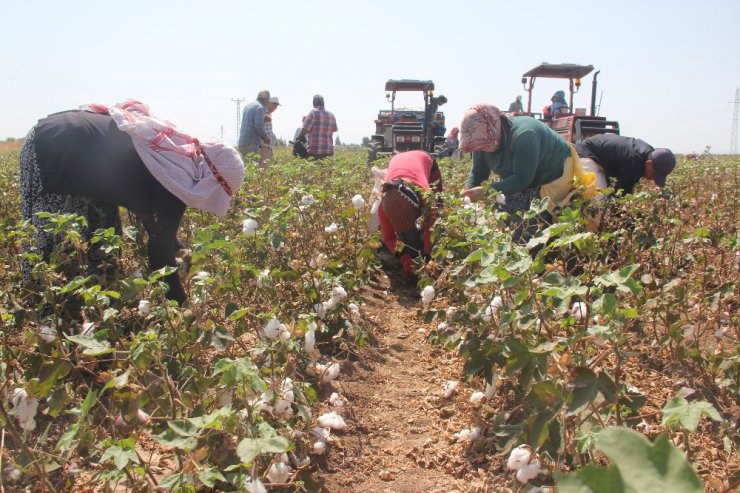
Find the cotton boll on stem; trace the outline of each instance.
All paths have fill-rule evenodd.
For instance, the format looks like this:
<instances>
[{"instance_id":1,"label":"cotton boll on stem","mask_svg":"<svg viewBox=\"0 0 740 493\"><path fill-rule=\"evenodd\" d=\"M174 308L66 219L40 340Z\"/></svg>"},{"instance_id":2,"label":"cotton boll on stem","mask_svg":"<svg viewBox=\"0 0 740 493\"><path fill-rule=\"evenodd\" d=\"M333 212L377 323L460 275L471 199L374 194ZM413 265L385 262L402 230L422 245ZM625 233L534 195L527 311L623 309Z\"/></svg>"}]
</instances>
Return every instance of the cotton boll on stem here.
<instances>
[{"instance_id":1,"label":"cotton boll on stem","mask_svg":"<svg viewBox=\"0 0 740 493\"><path fill-rule=\"evenodd\" d=\"M243 234L248 235L255 235L259 225L257 221L251 218L247 218L242 223L242 230Z\"/></svg>"},{"instance_id":2,"label":"cotton boll on stem","mask_svg":"<svg viewBox=\"0 0 740 493\"><path fill-rule=\"evenodd\" d=\"M343 430L346 428L346 424L343 418L338 414L334 412L330 412L320 416L318 419L319 424L323 427L332 429L337 430Z\"/></svg>"},{"instance_id":3,"label":"cotton boll on stem","mask_svg":"<svg viewBox=\"0 0 740 493\"><path fill-rule=\"evenodd\" d=\"M273 463L268 471L267 477L270 483L287 483L290 476L292 470L290 466L282 461L277 463Z\"/></svg>"},{"instance_id":4,"label":"cotton boll on stem","mask_svg":"<svg viewBox=\"0 0 740 493\"><path fill-rule=\"evenodd\" d=\"M525 484L538 475L540 471L540 464L539 460L534 460L534 461L524 466L517 471L516 478L520 483Z\"/></svg>"},{"instance_id":5,"label":"cotton boll on stem","mask_svg":"<svg viewBox=\"0 0 740 493\"><path fill-rule=\"evenodd\" d=\"M531 456L531 448L527 445L521 445L511 451L510 455L507 461L507 465L508 469L514 470L518 470L520 469L529 463Z\"/></svg>"},{"instance_id":6,"label":"cotton boll on stem","mask_svg":"<svg viewBox=\"0 0 740 493\"><path fill-rule=\"evenodd\" d=\"M320 376L322 382L327 383L337 379L340 373L340 365L337 363L332 363L325 365L318 363L315 366L316 374Z\"/></svg>"},{"instance_id":7,"label":"cotton boll on stem","mask_svg":"<svg viewBox=\"0 0 740 493\"><path fill-rule=\"evenodd\" d=\"M150 302L147 300L140 300L138 307L138 310L139 314L144 316L149 314L151 309Z\"/></svg>"},{"instance_id":8,"label":"cotton boll on stem","mask_svg":"<svg viewBox=\"0 0 740 493\"><path fill-rule=\"evenodd\" d=\"M317 326L315 322L310 322L308 325L308 329L304 336L304 349L309 355L313 353L315 346L315 333Z\"/></svg>"},{"instance_id":9,"label":"cotton boll on stem","mask_svg":"<svg viewBox=\"0 0 740 493\"><path fill-rule=\"evenodd\" d=\"M422 289L421 294L421 299L425 309L427 309L434 299L435 295L435 291L433 286L429 285Z\"/></svg>"},{"instance_id":10,"label":"cotton boll on stem","mask_svg":"<svg viewBox=\"0 0 740 493\"><path fill-rule=\"evenodd\" d=\"M586 318L588 314L587 304L583 302L575 302L571 308L571 312L574 316L576 320L582 320Z\"/></svg>"},{"instance_id":11,"label":"cotton boll on stem","mask_svg":"<svg viewBox=\"0 0 740 493\"><path fill-rule=\"evenodd\" d=\"M353 207L357 210L359 210L364 206L365 202L364 198L359 194L358 194L352 197L352 203Z\"/></svg>"},{"instance_id":12,"label":"cotton boll on stem","mask_svg":"<svg viewBox=\"0 0 740 493\"><path fill-rule=\"evenodd\" d=\"M484 392L476 391L470 396L469 401L469 402L475 406L480 406L485 396Z\"/></svg>"},{"instance_id":13,"label":"cotton boll on stem","mask_svg":"<svg viewBox=\"0 0 740 493\"><path fill-rule=\"evenodd\" d=\"M442 388L444 398L450 398L454 393L456 389L459 384L459 382L455 381L447 381L443 386L443 390Z\"/></svg>"}]
</instances>

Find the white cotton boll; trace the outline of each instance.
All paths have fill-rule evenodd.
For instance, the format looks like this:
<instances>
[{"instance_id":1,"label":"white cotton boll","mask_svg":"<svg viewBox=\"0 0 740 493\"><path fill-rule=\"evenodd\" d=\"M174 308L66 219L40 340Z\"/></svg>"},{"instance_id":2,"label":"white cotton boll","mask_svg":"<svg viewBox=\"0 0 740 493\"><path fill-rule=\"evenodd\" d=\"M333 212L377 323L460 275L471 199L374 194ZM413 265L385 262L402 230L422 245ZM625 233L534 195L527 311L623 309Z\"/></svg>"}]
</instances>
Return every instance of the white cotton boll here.
<instances>
[{"instance_id":1,"label":"white cotton boll","mask_svg":"<svg viewBox=\"0 0 740 493\"><path fill-rule=\"evenodd\" d=\"M466 206L473 204L469 196L464 196L463 199L463 205Z\"/></svg>"},{"instance_id":2,"label":"white cotton boll","mask_svg":"<svg viewBox=\"0 0 740 493\"><path fill-rule=\"evenodd\" d=\"M35 417L37 412L38 403L39 403L37 399L29 396L24 388L17 388L12 391L10 400L13 406L13 414L16 416L21 428L26 431L33 431L36 427Z\"/></svg>"},{"instance_id":3,"label":"white cotton boll","mask_svg":"<svg viewBox=\"0 0 740 493\"><path fill-rule=\"evenodd\" d=\"M324 302L323 303L323 307L324 305L325 312L331 311L332 310L339 304L340 300L339 298L331 297L330 299Z\"/></svg>"},{"instance_id":4,"label":"white cotton boll","mask_svg":"<svg viewBox=\"0 0 740 493\"><path fill-rule=\"evenodd\" d=\"M346 403L345 399L342 396L335 392L333 392L330 397L329 401L332 406L339 407L344 407Z\"/></svg>"},{"instance_id":5,"label":"white cotton boll","mask_svg":"<svg viewBox=\"0 0 740 493\"><path fill-rule=\"evenodd\" d=\"M323 441L318 441L314 443L313 448L314 453L315 453L320 455L325 453L326 449L326 443Z\"/></svg>"},{"instance_id":6,"label":"white cotton boll","mask_svg":"<svg viewBox=\"0 0 740 493\"><path fill-rule=\"evenodd\" d=\"M437 327L437 329L439 332L443 332L447 330L448 328L448 324L444 322L440 322Z\"/></svg>"},{"instance_id":7,"label":"white cotton boll","mask_svg":"<svg viewBox=\"0 0 740 493\"><path fill-rule=\"evenodd\" d=\"M281 462L272 464L268 472L267 477L270 483L287 483L291 473L292 469L288 464Z\"/></svg>"},{"instance_id":8,"label":"white cotton boll","mask_svg":"<svg viewBox=\"0 0 740 493\"><path fill-rule=\"evenodd\" d=\"M318 419L319 424L323 427L338 430L342 430L346 428L346 424L343 418L338 414L334 412L330 412L320 416Z\"/></svg>"},{"instance_id":9,"label":"white cotton boll","mask_svg":"<svg viewBox=\"0 0 740 493\"><path fill-rule=\"evenodd\" d=\"M458 442L466 442L470 440L470 430L468 429L464 429L459 432L452 435Z\"/></svg>"},{"instance_id":10,"label":"white cotton boll","mask_svg":"<svg viewBox=\"0 0 740 493\"><path fill-rule=\"evenodd\" d=\"M147 300L140 300L138 307L138 311L140 315L144 315L144 316L150 313L151 307L150 302Z\"/></svg>"},{"instance_id":11,"label":"white cotton boll","mask_svg":"<svg viewBox=\"0 0 740 493\"><path fill-rule=\"evenodd\" d=\"M495 395L497 388L496 383L498 379L498 375L497 373L493 373L492 383L487 383L484 395L485 395L486 399L489 400Z\"/></svg>"},{"instance_id":12,"label":"white cotton boll","mask_svg":"<svg viewBox=\"0 0 740 493\"><path fill-rule=\"evenodd\" d=\"M327 383L337 379L340 373L341 366L337 363L332 363L325 365L317 363L315 369L316 367L316 373L321 376L322 382Z\"/></svg>"},{"instance_id":13,"label":"white cotton boll","mask_svg":"<svg viewBox=\"0 0 740 493\"><path fill-rule=\"evenodd\" d=\"M361 316L361 313L357 304L353 303L348 304L348 308L352 316L359 317Z\"/></svg>"},{"instance_id":14,"label":"white cotton boll","mask_svg":"<svg viewBox=\"0 0 740 493\"><path fill-rule=\"evenodd\" d=\"M364 206L365 202L364 198L359 194L358 194L352 197L352 204L354 208L358 210L360 209Z\"/></svg>"},{"instance_id":15,"label":"white cotton boll","mask_svg":"<svg viewBox=\"0 0 740 493\"><path fill-rule=\"evenodd\" d=\"M53 343L56 339L56 330L48 325L42 325L39 330L39 338L48 343Z\"/></svg>"},{"instance_id":16,"label":"white cotton boll","mask_svg":"<svg viewBox=\"0 0 740 493\"><path fill-rule=\"evenodd\" d=\"M313 195L309 194L310 195L306 195L301 198L301 204L307 206L313 205L315 202Z\"/></svg>"},{"instance_id":17,"label":"white cotton boll","mask_svg":"<svg viewBox=\"0 0 740 493\"><path fill-rule=\"evenodd\" d=\"M274 340L281 336L286 329L285 327L277 318L273 317L263 328L262 332L265 337L269 339Z\"/></svg>"},{"instance_id":18,"label":"white cotton boll","mask_svg":"<svg viewBox=\"0 0 740 493\"><path fill-rule=\"evenodd\" d=\"M314 305L314 310L317 314L319 318L319 319L323 320L325 318L327 310L323 303L318 303Z\"/></svg>"},{"instance_id":19,"label":"white cotton boll","mask_svg":"<svg viewBox=\"0 0 740 493\"><path fill-rule=\"evenodd\" d=\"M94 336L95 328L95 324L92 322L85 322L84 324L83 322L81 329L80 328L80 333L82 336L91 338Z\"/></svg>"},{"instance_id":20,"label":"white cotton boll","mask_svg":"<svg viewBox=\"0 0 740 493\"><path fill-rule=\"evenodd\" d=\"M444 398L448 398L452 396L456 389L459 384L459 382L450 380L446 382L443 386L443 396Z\"/></svg>"},{"instance_id":21,"label":"white cotton boll","mask_svg":"<svg viewBox=\"0 0 740 493\"><path fill-rule=\"evenodd\" d=\"M304 336L304 348L306 352L310 355L313 351L315 346L315 332L317 327L316 323L312 322L308 324L308 330Z\"/></svg>"},{"instance_id":22,"label":"white cotton boll","mask_svg":"<svg viewBox=\"0 0 740 493\"><path fill-rule=\"evenodd\" d=\"M321 441L329 441L331 436L331 432L329 428L318 427L314 427L312 431L317 438Z\"/></svg>"},{"instance_id":23,"label":"white cotton boll","mask_svg":"<svg viewBox=\"0 0 740 493\"><path fill-rule=\"evenodd\" d=\"M251 218L246 218L242 223L242 230L243 234L248 235L252 235L256 234L256 230L258 229L259 225L257 221Z\"/></svg>"},{"instance_id":24,"label":"white cotton boll","mask_svg":"<svg viewBox=\"0 0 740 493\"><path fill-rule=\"evenodd\" d=\"M337 298L341 300L347 297L347 293L345 289L341 286L334 286L332 290L332 298Z\"/></svg>"},{"instance_id":25,"label":"white cotton boll","mask_svg":"<svg viewBox=\"0 0 740 493\"><path fill-rule=\"evenodd\" d=\"M435 291L433 286L429 285L422 289L421 293L421 297L425 310L431 304L435 296Z\"/></svg>"},{"instance_id":26,"label":"white cotton boll","mask_svg":"<svg viewBox=\"0 0 740 493\"><path fill-rule=\"evenodd\" d=\"M288 419L292 416L293 412L290 400L280 399L275 403L273 410L274 415L279 418L284 419Z\"/></svg>"},{"instance_id":27,"label":"white cotton boll","mask_svg":"<svg viewBox=\"0 0 740 493\"><path fill-rule=\"evenodd\" d=\"M472 441L476 440L482 436L482 428L478 426L471 428L469 434L469 440Z\"/></svg>"},{"instance_id":28,"label":"white cotton boll","mask_svg":"<svg viewBox=\"0 0 740 493\"><path fill-rule=\"evenodd\" d=\"M489 321L504 305L503 300L501 296L495 296L491 301L485 311L483 318L485 321Z\"/></svg>"},{"instance_id":29,"label":"white cotton boll","mask_svg":"<svg viewBox=\"0 0 740 493\"><path fill-rule=\"evenodd\" d=\"M508 469L515 470L519 470L528 464L530 460L531 456L531 448L527 445L521 445L511 451L510 455L507 461L507 465Z\"/></svg>"},{"instance_id":30,"label":"white cotton boll","mask_svg":"<svg viewBox=\"0 0 740 493\"><path fill-rule=\"evenodd\" d=\"M209 272L205 271L199 271L193 278L194 281L204 282L208 280L211 276Z\"/></svg>"},{"instance_id":31,"label":"white cotton boll","mask_svg":"<svg viewBox=\"0 0 740 493\"><path fill-rule=\"evenodd\" d=\"M324 231L329 234L333 234L337 232L338 230L338 226L336 223L332 222L330 225L324 228Z\"/></svg>"},{"instance_id":32,"label":"white cotton boll","mask_svg":"<svg viewBox=\"0 0 740 493\"><path fill-rule=\"evenodd\" d=\"M500 205L505 205L506 203L506 198L504 194L502 193L498 193L495 198L495 201Z\"/></svg>"},{"instance_id":33,"label":"white cotton boll","mask_svg":"<svg viewBox=\"0 0 740 493\"><path fill-rule=\"evenodd\" d=\"M581 320L586 318L588 313L587 306L585 302L575 302L571 308L571 312L577 320Z\"/></svg>"},{"instance_id":34,"label":"white cotton boll","mask_svg":"<svg viewBox=\"0 0 740 493\"><path fill-rule=\"evenodd\" d=\"M519 482L524 484L534 478L539 474L540 470L540 465L539 460L536 460L531 463L524 466L517 471L516 478Z\"/></svg>"},{"instance_id":35,"label":"white cotton boll","mask_svg":"<svg viewBox=\"0 0 740 493\"><path fill-rule=\"evenodd\" d=\"M267 493L266 487L264 485L259 479L247 478L244 482L244 487L248 493Z\"/></svg>"},{"instance_id":36,"label":"white cotton boll","mask_svg":"<svg viewBox=\"0 0 740 493\"><path fill-rule=\"evenodd\" d=\"M477 391L470 396L469 401L472 404L476 406L480 406L485 395L483 392Z\"/></svg>"}]
</instances>

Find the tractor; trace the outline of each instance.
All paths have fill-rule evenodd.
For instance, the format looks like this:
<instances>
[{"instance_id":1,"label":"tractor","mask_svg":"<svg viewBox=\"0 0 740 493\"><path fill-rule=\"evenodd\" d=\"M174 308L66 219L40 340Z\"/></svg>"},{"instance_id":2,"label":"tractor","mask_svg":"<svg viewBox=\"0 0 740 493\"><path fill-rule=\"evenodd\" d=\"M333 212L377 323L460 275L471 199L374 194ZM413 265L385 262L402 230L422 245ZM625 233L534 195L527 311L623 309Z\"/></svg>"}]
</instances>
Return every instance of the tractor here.
<instances>
[{"instance_id":1,"label":"tractor","mask_svg":"<svg viewBox=\"0 0 740 493\"><path fill-rule=\"evenodd\" d=\"M596 115L596 100L597 78L600 71L595 72L592 79L592 89L589 115L584 108L573 108L573 96L580 88L582 78L591 73L594 69L593 65L559 64L542 63L522 75L522 83L528 94L528 100L525 115L539 118L569 142L573 143L592 136L607 133L619 134L619 123ZM567 79L569 83L568 92L569 92L568 109L566 113L551 117L532 111L532 92L537 78L544 78Z\"/></svg>"},{"instance_id":2,"label":"tractor","mask_svg":"<svg viewBox=\"0 0 740 493\"><path fill-rule=\"evenodd\" d=\"M385 83L386 97L391 104L391 110L380 110L375 121L376 129L371 138L371 146L369 150L368 160L372 161L381 154L391 154L413 150L424 150L431 153L435 150L435 142L444 142L444 136L434 136L433 130L437 128L444 128L445 121L444 112L438 111L433 115L429 115L434 89L434 83L429 80L391 79ZM409 92L412 91L422 92L424 104L424 110L417 110L397 109L395 105L397 92Z\"/></svg>"}]
</instances>

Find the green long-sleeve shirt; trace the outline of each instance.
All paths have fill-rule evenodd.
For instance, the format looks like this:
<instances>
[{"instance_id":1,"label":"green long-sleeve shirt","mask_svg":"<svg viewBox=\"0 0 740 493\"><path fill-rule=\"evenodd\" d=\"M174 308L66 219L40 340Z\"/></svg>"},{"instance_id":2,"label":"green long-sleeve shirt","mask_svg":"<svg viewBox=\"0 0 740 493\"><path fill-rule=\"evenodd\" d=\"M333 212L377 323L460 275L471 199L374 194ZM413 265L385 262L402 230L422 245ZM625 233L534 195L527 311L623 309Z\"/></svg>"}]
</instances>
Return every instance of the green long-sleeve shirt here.
<instances>
[{"instance_id":1,"label":"green long-sleeve shirt","mask_svg":"<svg viewBox=\"0 0 740 493\"><path fill-rule=\"evenodd\" d=\"M531 117L521 116L512 118L511 134L506 136L503 146L494 152L477 151L473 153L473 165L467 181L467 188L479 186L483 181L487 180L492 172L502 179L492 184L491 188L505 194L518 192L526 188L546 184L560 177L563 173L563 162L570 154L569 144L559 135L543 123Z\"/></svg>"}]
</instances>

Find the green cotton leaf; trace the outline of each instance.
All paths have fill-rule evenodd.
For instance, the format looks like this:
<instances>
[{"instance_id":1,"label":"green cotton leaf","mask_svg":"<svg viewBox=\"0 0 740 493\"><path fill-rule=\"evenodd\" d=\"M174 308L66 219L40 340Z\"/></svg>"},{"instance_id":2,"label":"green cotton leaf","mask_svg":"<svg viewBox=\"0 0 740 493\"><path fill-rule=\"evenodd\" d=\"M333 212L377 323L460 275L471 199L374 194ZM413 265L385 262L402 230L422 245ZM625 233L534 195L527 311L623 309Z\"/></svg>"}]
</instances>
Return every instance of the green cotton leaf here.
<instances>
[{"instance_id":1,"label":"green cotton leaf","mask_svg":"<svg viewBox=\"0 0 740 493\"><path fill-rule=\"evenodd\" d=\"M574 367L571 372L573 378L571 382L572 390L568 400L568 411L571 413L575 412L582 407L592 402L597 397L599 385L598 377L593 371L586 367Z\"/></svg>"},{"instance_id":2,"label":"green cotton leaf","mask_svg":"<svg viewBox=\"0 0 740 493\"><path fill-rule=\"evenodd\" d=\"M214 468L206 468L198 473L198 479L206 486L210 488L214 488L216 481L220 481L225 482L228 480L224 477L218 469Z\"/></svg>"},{"instance_id":3,"label":"green cotton leaf","mask_svg":"<svg viewBox=\"0 0 740 493\"><path fill-rule=\"evenodd\" d=\"M85 348L82 355L93 356L99 356L112 353L113 349L108 341L99 341L95 339L81 335L65 335L65 338Z\"/></svg>"},{"instance_id":4,"label":"green cotton leaf","mask_svg":"<svg viewBox=\"0 0 740 493\"><path fill-rule=\"evenodd\" d=\"M177 271L177 267L169 266L165 266L155 271L150 274L148 279L151 284L166 276L172 274Z\"/></svg>"},{"instance_id":5,"label":"green cotton leaf","mask_svg":"<svg viewBox=\"0 0 740 493\"><path fill-rule=\"evenodd\" d=\"M56 445L56 449L63 453L74 450L77 445L77 436L80 430L81 425L79 422L70 426L68 430L62 435Z\"/></svg>"},{"instance_id":6,"label":"green cotton leaf","mask_svg":"<svg viewBox=\"0 0 740 493\"><path fill-rule=\"evenodd\" d=\"M662 425L670 429L676 429L679 425L690 432L695 432L702 416L706 416L715 421L721 422L722 418L712 404L705 401L696 401L690 402L681 397L675 397L668 401L662 410L663 414Z\"/></svg>"},{"instance_id":7,"label":"green cotton leaf","mask_svg":"<svg viewBox=\"0 0 740 493\"><path fill-rule=\"evenodd\" d=\"M90 276L86 277L77 276L60 290L58 294L61 295L68 293L73 292L82 286L86 284L91 277Z\"/></svg>"},{"instance_id":8,"label":"green cotton leaf","mask_svg":"<svg viewBox=\"0 0 740 493\"><path fill-rule=\"evenodd\" d=\"M102 455L100 460L103 462L112 458L118 470L122 470L131 462L138 464L139 462L139 458L134 450L124 449L117 445L113 445L106 449Z\"/></svg>"},{"instance_id":9,"label":"green cotton leaf","mask_svg":"<svg viewBox=\"0 0 740 493\"><path fill-rule=\"evenodd\" d=\"M558 493L627 493L618 470L617 466L601 467L590 464L573 473L567 475L557 472L553 474L557 487Z\"/></svg>"},{"instance_id":10,"label":"green cotton leaf","mask_svg":"<svg viewBox=\"0 0 740 493\"><path fill-rule=\"evenodd\" d=\"M31 380L29 390L35 396L41 398L46 397L52 389L57 381L68 375L72 369L70 364L60 359L55 359L54 361L44 363L39 370L38 377Z\"/></svg>"},{"instance_id":11,"label":"green cotton leaf","mask_svg":"<svg viewBox=\"0 0 740 493\"><path fill-rule=\"evenodd\" d=\"M231 321L237 321L244 317L250 310L249 308L242 308L244 309L240 309L232 311L228 316L228 320Z\"/></svg>"},{"instance_id":12,"label":"green cotton leaf","mask_svg":"<svg viewBox=\"0 0 740 493\"><path fill-rule=\"evenodd\" d=\"M191 436L184 436L170 429L169 429L158 435L152 435L155 440L163 446L176 448L188 451L194 449L197 445L197 439Z\"/></svg>"},{"instance_id":13,"label":"green cotton leaf","mask_svg":"<svg viewBox=\"0 0 740 493\"><path fill-rule=\"evenodd\" d=\"M625 427L611 427L600 432L596 439L596 448L605 454L618 469L626 490L638 491L642 493L704 493L703 486L692 467L680 450L673 446L665 435L660 435L652 445L647 438L638 432Z\"/></svg>"},{"instance_id":14,"label":"green cotton leaf","mask_svg":"<svg viewBox=\"0 0 740 493\"><path fill-rule=\"evenodd\" d=\"M245 438L237 444L236 452L243 464L251 464L254 460L261 452L261 445L259 439Z\"/></svg>"},{"instance_id":15,"label":"green cotton leaf","mask_svg":"<svg viewBox=\"0 0 740 493\"><path fill-rule=\"evenodd\" d=\"M122 387L128 384L129 375L129 371L127 371L119 375L108 380L104 386L101 392L107 390L111 388L115 388L117 389Z\"/></svg>"}]
</instances>

